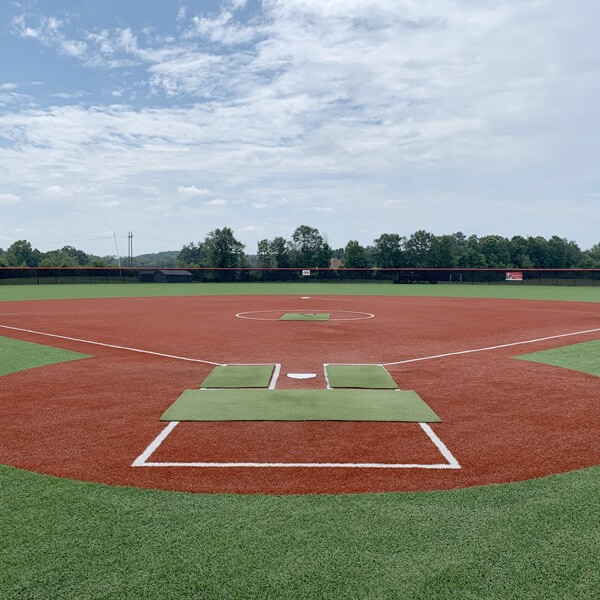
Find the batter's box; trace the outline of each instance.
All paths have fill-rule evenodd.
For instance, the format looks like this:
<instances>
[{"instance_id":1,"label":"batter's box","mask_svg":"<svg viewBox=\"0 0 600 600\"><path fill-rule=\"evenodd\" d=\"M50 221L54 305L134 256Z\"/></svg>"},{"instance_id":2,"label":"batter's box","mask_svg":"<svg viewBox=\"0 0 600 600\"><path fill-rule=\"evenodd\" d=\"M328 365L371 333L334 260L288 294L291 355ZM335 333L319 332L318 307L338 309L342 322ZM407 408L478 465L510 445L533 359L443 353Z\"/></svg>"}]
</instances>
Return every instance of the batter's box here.
<instances>
[{"instance_id":1,"label":"batter's box","mask_svg":"<svg viewBox=\"0 0 600 600\"><path fill-rule=\"evenodd\" d=\"M240 468L365 468L380 469L461 469L460 465L446 446L427 423L341 422L318 421L306 422L185 422L171 421L133 463L134 467Z\"/></svg>"}]
</instances>

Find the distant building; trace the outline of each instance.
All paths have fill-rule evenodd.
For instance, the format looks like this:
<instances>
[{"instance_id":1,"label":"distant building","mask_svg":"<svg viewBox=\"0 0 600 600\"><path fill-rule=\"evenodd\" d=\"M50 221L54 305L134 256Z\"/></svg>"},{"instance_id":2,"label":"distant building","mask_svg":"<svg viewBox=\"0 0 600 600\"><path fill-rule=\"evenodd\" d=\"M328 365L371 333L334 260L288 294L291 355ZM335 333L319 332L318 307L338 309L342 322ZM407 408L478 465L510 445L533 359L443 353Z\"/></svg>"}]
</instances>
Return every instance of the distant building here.
<instances>
[{"instance_id":1,"label":"distant building","mask_svg":"<svg viewBox=\"0 0 600 600\"><path fill-rule=\"evenodd\" d=\"M332 258L330 261L330 268L335 269L341 268L343 265L343 263L341 259L337 258Z\"/></svg>"},{"instance_id":2,"label":"distant building","mask_svg":"<svg viewBox=\"0 0 600 600\"><path fill-rule=\"evenodd\" d=\"M148 270L140 271L139 276L139 282L158 283L191 283L193 279L193 274L189 271L185 269L160 269L158 270Z\"/></svg>"}]
</instances>

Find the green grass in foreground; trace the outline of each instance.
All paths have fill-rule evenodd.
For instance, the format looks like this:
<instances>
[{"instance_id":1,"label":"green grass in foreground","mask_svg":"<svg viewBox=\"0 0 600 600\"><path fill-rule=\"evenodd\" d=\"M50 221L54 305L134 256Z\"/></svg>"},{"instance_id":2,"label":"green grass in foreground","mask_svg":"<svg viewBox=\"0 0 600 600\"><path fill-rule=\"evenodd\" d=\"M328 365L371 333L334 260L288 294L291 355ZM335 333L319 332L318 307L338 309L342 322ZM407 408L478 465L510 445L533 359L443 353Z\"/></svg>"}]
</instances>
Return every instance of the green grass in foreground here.
<instances>
[{"instance_id":1,"label":"green grass in foreground","mask_svg":"<svg viewBox=\"0 0 600 600\"><path fill-rule=\"evenodd\" d=\"M0 376L37 367L71 361L85 358L89 358L89 355L82 354L48 346L22 341L0 336Z\"/></svg>"},{"instance_id":2,"label":"green grass in foreground","mask_svg":"<svg viewBox=\"0 0 600 600\"><path fill-rule=\"evenodd\" d=\"M515 358L569 369L593 375L600 377L600 340L594 340L592 341L569 345L554 349L532 353L515 357Z\"/></svg>"},{"instance_id":3,"label":"green grass in foreground","mask_svg":"<svg viewBox=\"0 0 600 600\"><path fill-rule=\"evenodd\" d=\"M600 467L518 484L429 493L274 497L188 494L110 487L42 476L0 466L0 558L0 596L13 599L37 598L86 599L245 598L268 599L322 598L507 599L511 598L568 599L596 598L600 588L598 506Z\"/></svg>"},{"instance_id":4,"label":"green grass in foreground","mask_svg":"<svg viewBox=\"0 0 600 600\"><path fill-rule=\"evenodd\" d=\"M425 284L395 285L388 283L316 283L299 282L295 283L248 283L164 284L94 284L58 285L0 285L0 301L83 298L175 296L255 295L371 295L394 296L431 296L546 300L600 302L600 287L512 285L505 284L491 285L448 284L429 285Z\"/></svg>"}]
</instances>

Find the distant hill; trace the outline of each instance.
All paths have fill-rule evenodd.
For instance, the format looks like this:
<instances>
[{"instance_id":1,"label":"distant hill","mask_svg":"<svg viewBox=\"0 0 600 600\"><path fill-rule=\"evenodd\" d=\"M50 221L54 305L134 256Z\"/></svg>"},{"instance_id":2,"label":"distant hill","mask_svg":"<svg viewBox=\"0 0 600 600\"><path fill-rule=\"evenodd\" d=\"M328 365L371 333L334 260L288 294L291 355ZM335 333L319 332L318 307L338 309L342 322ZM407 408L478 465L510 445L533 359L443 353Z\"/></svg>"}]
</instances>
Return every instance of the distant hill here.
<instances>
[{"instance_id":1,"label":"distant hill","mask_svg":"<svg viewBox=\"0 0 600 600\"><path fill-rule=\"evenodd\" d=\"M132 267L177 267L177 258L179 254L179 251L162 251L162 252L146 254L133 257Z\"/></svg>"}]
</instances>

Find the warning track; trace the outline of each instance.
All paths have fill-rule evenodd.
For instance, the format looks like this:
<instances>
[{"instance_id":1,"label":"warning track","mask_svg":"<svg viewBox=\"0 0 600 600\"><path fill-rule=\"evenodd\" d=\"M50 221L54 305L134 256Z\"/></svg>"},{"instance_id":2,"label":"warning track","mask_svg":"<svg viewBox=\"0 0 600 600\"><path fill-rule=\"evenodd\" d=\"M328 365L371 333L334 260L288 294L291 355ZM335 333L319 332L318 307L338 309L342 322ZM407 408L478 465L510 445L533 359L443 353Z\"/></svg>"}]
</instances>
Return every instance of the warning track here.
<instances>
[{"instance_id":1,"label":"warning track","mask_svg":"<svg viewBox=\"0 0 600 600\"><path fill-rule=\"evenodd\" d=\"M3 303L0 335L92 354L93 358L3 376L0 400L0 462L58 476L125 485L206 492L269 493L357 492L442 489L526 479L600 463L597 377L514 359L514 355L600 338L600 306L596 304L444 298L328 297L327 310L374 315L370 319L286 323L235 318L239 313L273 314L280 310L320 310L323 301L292 297L248 297L162 298L50 301ZM214 365L235 363L282 363L278 388L326 388L322 364L384 364L401 389L415 389L444 421L430 428L458 459L462 469L263 467L210 467L212 463L375 464L443 464L440 452L417 423L183 423L170 433L151 461L208 465L202 469L189 467L133 468L132 463L166 427L157 419L184 389L197 387ZM288 373L311 373L317 376L303 380L284 376Z\"/></svg>"}]
</instances>

